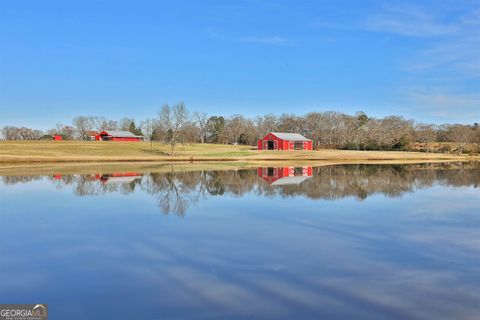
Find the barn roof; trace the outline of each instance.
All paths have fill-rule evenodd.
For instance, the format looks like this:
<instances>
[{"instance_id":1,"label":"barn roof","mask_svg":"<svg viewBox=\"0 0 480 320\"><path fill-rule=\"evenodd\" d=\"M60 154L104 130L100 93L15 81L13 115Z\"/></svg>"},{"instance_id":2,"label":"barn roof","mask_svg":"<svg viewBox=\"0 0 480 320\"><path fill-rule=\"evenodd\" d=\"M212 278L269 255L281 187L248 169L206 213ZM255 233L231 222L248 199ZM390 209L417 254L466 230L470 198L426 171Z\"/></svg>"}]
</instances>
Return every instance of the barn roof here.
<instances>
[{"instance_id":1,"label":"barn roof","mask_svg":"<svg viewBox=\"0 0 480 320\"><path fill-rule=\"evenodd\" d=\"M294 176L290 177L284 177L274 181L270 184L273 186L292 185L296 185L300 184L311 177L312 176Z\"/></svg>"},{"instance_id":2,"label":"barn roof","mask_svg":"<svg viewBox=\"0 0 480 320\"><path fill-rule=\"evenodd\" d=\"M287 133L277 132L273 132L271 133L280 139L284 140L303 141L311 141L311 140L298 133Z\"/></svg>"},{"instance_id":3,"label":"barn roof","mask_svg":"<svg viewBox=\"0 0 480 320\"><path fill-rule=\"evenodd\" d=\"M136 135L128 131L109 130L106 130L101 132L102 133L106 133L110 136L116 137L127 138L139 138L144 136L142 136Z\"/></svg>"},{"instance_id":4,"label":"barn roof","mask_svg":"<svg viewBox=\"0 0 480 320\"><path fill-rule=\"evenodd\" d=\"M102 181L104 184L119 183L130 183L140 179L140 177L138 176L124 176L120 177L108 177L106 180Z\"/></svg>"}]
</instances>

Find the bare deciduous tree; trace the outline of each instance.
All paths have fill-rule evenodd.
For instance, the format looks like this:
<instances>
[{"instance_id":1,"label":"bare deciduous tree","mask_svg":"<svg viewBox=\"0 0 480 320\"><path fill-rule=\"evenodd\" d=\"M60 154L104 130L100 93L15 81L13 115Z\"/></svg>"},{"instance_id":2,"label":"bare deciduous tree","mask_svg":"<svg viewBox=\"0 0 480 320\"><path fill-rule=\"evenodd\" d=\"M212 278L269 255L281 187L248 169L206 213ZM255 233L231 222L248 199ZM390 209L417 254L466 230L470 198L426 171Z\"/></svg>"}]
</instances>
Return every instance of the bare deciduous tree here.
<instances>
[{"instance_id":1,"label":"bare deciduous tree","mask_svg":"<svg viewBox=\"0 0 480 320\"><path fill-rule=\"evenodd\" d=\"M455 142L459 144L458 145L457 151L459 155L461 155L467 143L472 141L473 133L472 127L464 125L459 124L456 124L448 126L447 133L448 137L451 142Z\"/></svg>"},{"instance_id":2,"label":"bare deciduous tree","mask_svg":"<svg viewBox=\"0 0 480 320\"><path fill-rule=\"evenodd\" d=\"M95 118L90 116L78 116L73 119L73 125L75 129L75 134L78 140L79 139L84 139L88 132L93 130L93 129L95 125Z\"/></svg>"},{"instance_id":3,"label":"bare deciduous tree","mask_svg":"<svg viewBox=\"0 0 480 320\"><path fill-rule=\"evenodd\" d=\"M150 145L150 154L152 151L152 143L154 139L154 134L155 130L158 126L158 123L156 119L150 118L146 118L148 119L143 120L140 125L141 130L143 133L145 138L149 141Z\"/></svg>"},{"instance_id":4,"label":"bare deciduous tree","mask_svg":"<svg viewBox=\"0 0 480 320\"><path fill-rule=\"evenodd\" d=\"M207 133L208 127L207 129L208 114L203 112L194 112L193 117L193 118L195 122L198 127L199 137L201 139L199 139L202 144L204 143L207 135Z\"/></svg>"},{"instance_id":5,"label":"bare deciduous tree","mask_svg":"<svg viewBox=\"0 0 480 320\"><path fill-rule=\"evenodd\" d=\"M118 128L119 130L128 131L130 130L130 127L132 123L135 123L135 119L126 117L122 118L121 118L118 123Z\"/></svg>"},{"instance_id":6,"label":"bare deciduous tree","mask_svg":"<svg viewBox=\"0 0 480 320\"><path fill-rule=\"evenodd\" d=\"M425 144L426 153L428 154L429 152L429 143L433 142L436 140L437 136L435 128L433 125L425 124L417 124L415 127L415 137L417 141Z\"/></svg>"},{"instance_id":7,"label":"bare deciduous tree","mask_svg":"<svg viewBox=\"0 0 480 320\"><path fill-rule=\"evenodd\" d=\"M183 102L178 103L171 107L167 104L164 105L158 115L159 117L159 124L162 129L167 134L166 139L171 148L171 155L174 155L174 149L177 143L181 141L182 135L182 131L188 123L188 112Z\"/></svg>"},{"instance_id":8,"label":"bare deciduous tree","mask_svg":"<svg viewBox=\"0 0 480 320\"><path fill-rule=\"evenodd\" d=\"M43 131L24 127L23 127L6 126L2 128L2 136L3 136L5 140L36 140L40 139L43 135L44 133Z\"/></svg>"},{"instance_id":9,"label":"bare deciduous tree","mask_svg":"<svg viewBox=\"0 0 480 320\"><path fill-rule=\"evenodd\" d=\"M113 130L117 130L118 128L118 122L113 120L106 119L105 117L96 117L95 120L95 124L96 128L98 131Z\"/></svg>"}]
</instances>

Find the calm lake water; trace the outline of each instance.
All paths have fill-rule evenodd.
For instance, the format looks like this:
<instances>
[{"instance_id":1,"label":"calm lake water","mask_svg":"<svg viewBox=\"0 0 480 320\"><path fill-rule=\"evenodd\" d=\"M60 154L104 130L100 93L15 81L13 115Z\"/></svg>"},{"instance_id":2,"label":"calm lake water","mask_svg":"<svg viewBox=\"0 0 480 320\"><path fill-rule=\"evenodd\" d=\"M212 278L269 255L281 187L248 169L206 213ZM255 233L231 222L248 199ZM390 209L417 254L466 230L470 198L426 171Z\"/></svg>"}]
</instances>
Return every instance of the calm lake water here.
<instances>
[{"instance_id":1,"label":"calm lake water","mask_svg":"<svg viewBox=\"0 0 480 320\"><path fill-rule=\"evenodd\" d=\"M14 175L0 177L0 303L48 303L50 319L480 319L480 164L467 164L357 165L315 167L280 167L243 170L180 172L173 166L164 168L163 172L109 171L67 175L58 173L40 176Z\"/></svg>"}]
</instances>

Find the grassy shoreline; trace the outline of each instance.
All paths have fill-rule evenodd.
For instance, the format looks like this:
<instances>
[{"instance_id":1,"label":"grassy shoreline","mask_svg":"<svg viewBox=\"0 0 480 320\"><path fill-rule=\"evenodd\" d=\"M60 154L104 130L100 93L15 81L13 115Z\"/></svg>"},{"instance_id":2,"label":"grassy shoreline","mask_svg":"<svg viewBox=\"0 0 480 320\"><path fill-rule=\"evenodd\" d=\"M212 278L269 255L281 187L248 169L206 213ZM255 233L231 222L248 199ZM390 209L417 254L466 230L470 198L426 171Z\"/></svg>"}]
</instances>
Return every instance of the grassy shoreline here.
<instances>
[{"instance_id":1,"label":"grassy shoreline","mask_svg":"<svg viewBox=\"0 0 480 320\"><path fill-rule=\"evenodd\" d=\"M301 161L328 162L350 162L395 161L402 162L465 161L480 160L480 156L445 154L434 153L391 151L359 151L337 150L299 151L259 151L250 146L241 146L206 144L190 144L178 145L173 156L169 155L169 146L163 144L153 143L151 150L149 142L131 143L92 142L64 141L60 142L48 141L29 141L9 142L0 142L0 165L52 163L76 163L139 162L149 163L166 162L183 162L187 163L200 162L297 162Z\"/></svg>"},{"instance_id":2,"label":"grassy shoreline","mask_svg":"<svg viewBox=\"0 0 480 320\"><path fill-rule=\"evenodd\" d=\"M478 162L448 161L363 161L351 162L329 161L321 161L283 162L272 161L268 162L211 162L179 163L165 162L161 163L145 162L112 162L90 163L42 163L30 164L32 163L0 165L0 176L50 175L63 174L92 174L96 173L107 174L122 172L135 172L139 173L156 172L163 173L172 172L209 171L237 170L259 168L257 167L312 166L317 167L324 166L347 165L396 165L400 164L409 165L417 165L428 164L434 166L456 167L461 166L478 165Z\"/></svg>"}]
</instances>

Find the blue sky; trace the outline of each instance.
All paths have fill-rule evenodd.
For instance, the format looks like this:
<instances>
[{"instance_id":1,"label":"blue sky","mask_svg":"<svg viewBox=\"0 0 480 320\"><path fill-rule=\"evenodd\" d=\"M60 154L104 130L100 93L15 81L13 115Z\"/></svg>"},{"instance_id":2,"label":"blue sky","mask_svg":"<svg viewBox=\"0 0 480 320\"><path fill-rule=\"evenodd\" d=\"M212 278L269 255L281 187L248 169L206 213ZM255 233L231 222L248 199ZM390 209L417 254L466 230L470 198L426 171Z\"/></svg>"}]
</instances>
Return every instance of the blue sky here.
<instances>
[{"instance_id":1,"label":"blue sky","mask_svg":"<svg viewBox=\"0 0 480 320\"><path fill-rule=\"evenodd\" d=\"M0 125L22 125L44 128L52 127L58 122L68 123L75 115L97 115L117 119L127 115L139 119L154 116L162 104L184 101L189 109L224 115L240 113L250 116L269 113L293 113L302 114L313 111L335 110L350 113L360 110L377 117L394 114L434 123L452 122L471 123L480 120L480 1L305 1L255 0L233 1L97 1L1 0L0 5Z\"/></svg>"}]
</instances>

